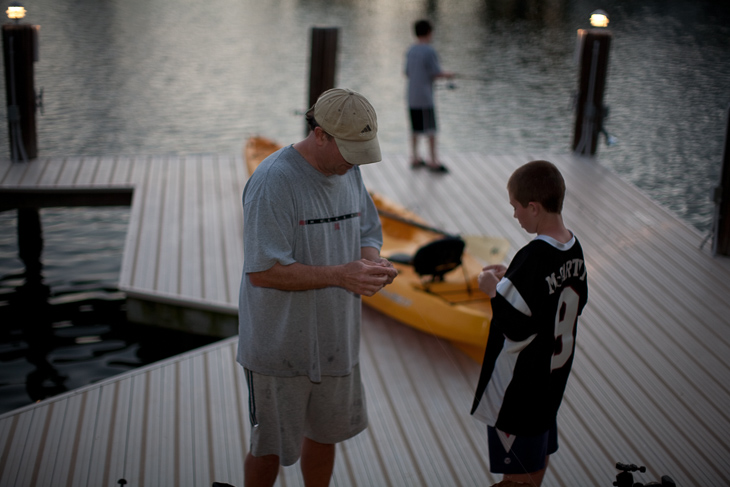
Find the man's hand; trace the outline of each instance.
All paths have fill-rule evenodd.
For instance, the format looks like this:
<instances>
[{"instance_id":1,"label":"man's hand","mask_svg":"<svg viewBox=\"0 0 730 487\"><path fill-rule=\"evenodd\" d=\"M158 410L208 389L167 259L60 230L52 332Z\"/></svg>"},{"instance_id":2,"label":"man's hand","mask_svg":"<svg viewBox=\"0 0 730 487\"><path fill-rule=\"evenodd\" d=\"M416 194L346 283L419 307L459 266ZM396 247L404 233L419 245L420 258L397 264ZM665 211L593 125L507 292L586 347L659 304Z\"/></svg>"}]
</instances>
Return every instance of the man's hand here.
<instances>
[{"instance_id":1,"label":"man's hand","mask_svg":"<svg viewBox=\"0 0 730 487\"><path fill-rule=\"evenodd\" d=\"M385 286L393 282L398 273L391 263L385 259L378 257L377 261L366 259L365 258L343 265L343 269L341 286L349 291L360 295L371 296L378 292Z\"/></svg>"},{"instance_id":2,"label":"man's hand","mask_svg":"<svg viewBox=\"0 0 730 487\"><path fill-rule=\"evenodd\" d=\"M398 272L388 260L380 257L377 249L365 246L362 250L362 259L341 265L327 266L311 266L295 263L284 266L278 263L265 271L247 274L253 286L273 288L285 291L297 291L317 289L333 286L341 287L355 294L371 296L393 281Z\"/></svg>"},{"instance_id":3,"label":"man's hand","mask_svg":"<svg viewBox=\"0 0 730 487\"><path fill-rule=\"evenodd\" d=\"M484 267L478 278L479 288L491 298L496 297L496 288L498 283L506 273L507 267L501 264L499 265L492 265Z\"/></svg>"},{"instance_id":4,"label":"man's hand","mask_svg":"<svg viewBox=\"0 0 730 487\"><path fill-rule=\"evenodd\" d=\"M384 286L392 283L395 278L398 274L398 271L394 267L392 263L386 259L379 257L374 263L390 270L386 271L387 280Z\"/></svg>"}]
</instances>

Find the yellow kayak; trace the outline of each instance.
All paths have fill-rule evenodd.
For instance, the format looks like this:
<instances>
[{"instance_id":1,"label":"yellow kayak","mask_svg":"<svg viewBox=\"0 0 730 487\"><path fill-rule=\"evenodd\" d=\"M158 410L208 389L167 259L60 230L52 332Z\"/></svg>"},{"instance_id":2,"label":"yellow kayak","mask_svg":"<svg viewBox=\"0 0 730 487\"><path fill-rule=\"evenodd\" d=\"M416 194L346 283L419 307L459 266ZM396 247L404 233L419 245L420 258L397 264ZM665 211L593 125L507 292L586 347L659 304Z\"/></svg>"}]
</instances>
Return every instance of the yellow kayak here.
<instances>
[{"instance_id":1,"label":"yellow kayak","mask_svg":"<svg viewBox=\"0 0 730 487\"><path fill-rule=\"evenodd\" d=\"M245 146L243 155L249 176L254 172L256 168L266 157L282 147L281 145L268 138L257 136L251 136L248 140Z\"/></svg>"},{"instance_id":2,"label":"yellow kayak","mask_svg":"<svg viewBox=\"0 0 730 487\"><path fill-rule=\"evenodd\" d=\"M477 362L481 362L486 344L492 313L489 297L478 289L477 277L484 265L502 263L510 246L505 239L496 237L450 235L430 226L425 220L397 203L379 194L371 192L371 196L379 212L383 230L383 245L381 255L390 260L400 273L393 283L371 297L362 296L364 303L416 329L447 339ZM265 157L282 146L264 137L251 137L245 146L244 157L250 175Z\"/></svg>"}]
</instances>

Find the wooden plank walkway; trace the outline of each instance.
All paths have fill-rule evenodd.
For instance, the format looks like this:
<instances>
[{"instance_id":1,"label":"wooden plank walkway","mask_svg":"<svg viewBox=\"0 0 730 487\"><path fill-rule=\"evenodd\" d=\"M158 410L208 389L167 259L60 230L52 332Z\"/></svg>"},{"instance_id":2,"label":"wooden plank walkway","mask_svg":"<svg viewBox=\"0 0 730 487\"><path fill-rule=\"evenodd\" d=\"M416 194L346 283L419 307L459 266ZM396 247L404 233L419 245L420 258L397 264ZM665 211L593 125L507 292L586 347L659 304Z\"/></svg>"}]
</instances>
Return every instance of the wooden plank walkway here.
<instances>
[{"instance_id":1,"label":"wooden plank walkway","mask_svg":"<svg viewBox=\"0 0 730 487\"><path fill-rule=\"evenodd\" d=\"M564 218L581 240L586 253L591 295L579 329L577 357L560 416L561 446L552 461L544 486L610 485L616 477L615 461L647 465L649 472L635 475L642 483L670 474L679 485L729 485L730 473L730 260L699 249L703 237L594 161L558 156L457 154L444 159L453 172L445 176L410 170L404 157L387 157L384 162L362 168L368 187L399 201L447 231L505 236L513 245L509 257L530 238L512 218L504 184L515 167L534 158L548 158L562 168L568 187ZM247 446L248 431L245 389L240 367L235 364L235 337L204 348L0 416L0 486L111 486L124 477L130 486L204 486L215 480L242 486L242 462ZM182 157L84 158L39 161L19 167L0 160L0 199L43 188L65 191L111 188L134 189L121 283L129 294L153 303L171 304L194 316L210 311L223 315L235 312L242 257L240 193L245 179L241 157L203 155ZM371 427L356 438L339 446L333 486L489 485L497 479L487 472L485 429L468 414L479 367L447 343L364 308L362 358ZM278 486L302 485L297 467L283 469ZM181 319L168 311L156 313L171 322Z\"/></svg>"}]
</instances>

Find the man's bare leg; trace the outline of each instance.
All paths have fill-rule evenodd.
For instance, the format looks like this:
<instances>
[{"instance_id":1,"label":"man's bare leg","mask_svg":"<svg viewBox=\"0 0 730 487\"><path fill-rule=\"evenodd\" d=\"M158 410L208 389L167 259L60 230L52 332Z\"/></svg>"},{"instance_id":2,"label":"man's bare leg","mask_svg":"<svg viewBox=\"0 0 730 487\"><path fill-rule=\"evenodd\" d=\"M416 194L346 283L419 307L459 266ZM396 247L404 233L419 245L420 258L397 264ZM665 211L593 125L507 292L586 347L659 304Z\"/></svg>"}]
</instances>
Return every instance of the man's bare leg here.
<instances>
[{"instance_id":1,"label":"man's bare leg","mask_svg":"<svg viewBox=\"0 0 730 487\"><path fill-rule=\"evenodd\" d=\"M301 466L302 473L306 487L325 487L329 485L332 476L335 458L335 444L326 444L320 443L305 437L302 445Z\"/></svg>"},{"instance_id":2,"label":"man's bare leg","mask_svg":"<svg viewBox=\"0 0 730 487\"><path fill-rule=\"evenodd\" d=\"M272 487L276 480L279 468L279 457L276 455L266 455L259 457L254 457L249 451L244 463L244 485L247 487Z\"/></svg>"}]
</instances>

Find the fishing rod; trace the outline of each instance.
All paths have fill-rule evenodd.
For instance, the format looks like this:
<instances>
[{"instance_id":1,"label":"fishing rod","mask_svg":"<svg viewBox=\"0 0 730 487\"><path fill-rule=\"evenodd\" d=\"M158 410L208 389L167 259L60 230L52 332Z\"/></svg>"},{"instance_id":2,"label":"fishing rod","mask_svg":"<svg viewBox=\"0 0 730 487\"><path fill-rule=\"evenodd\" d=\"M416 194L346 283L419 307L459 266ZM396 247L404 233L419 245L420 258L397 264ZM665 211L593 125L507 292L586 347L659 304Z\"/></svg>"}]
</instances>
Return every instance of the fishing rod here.
<instances>
[{"instance_id":1,"label":"fishing rod","mask_svg":"<svg viewBox=\"0 0 730 487\"><path fill-rule=\"evenodd\" d=\"M491 81L491 79L485 77L481 77L469 75L464 75L456 73L452 77L447 80L446 84L441 85L439 83L435 86L453 90L459 86L453 81L456 80L476 81L478 82L487 83Z\"/></svg>"},{"instance_id":2,"label":"fishing rod","mask_svg":"<svg viewBox=\"0 0 730 487\"><path fill-rule=\"evenodd\" d=\"M486 77L482 77L470 75L465 75L456 73L453 77L455 79L459 79L472 81L489 82L491 81L491 79Z\"/></svg>"}]
</instances>

